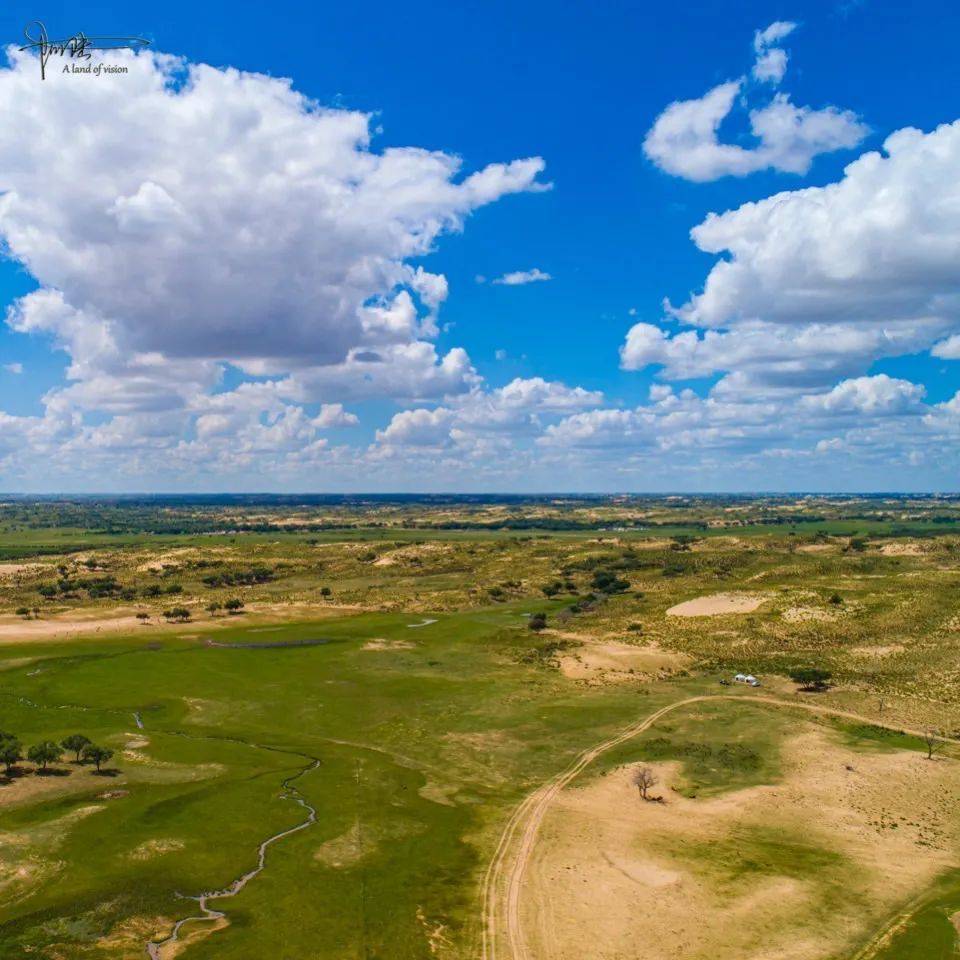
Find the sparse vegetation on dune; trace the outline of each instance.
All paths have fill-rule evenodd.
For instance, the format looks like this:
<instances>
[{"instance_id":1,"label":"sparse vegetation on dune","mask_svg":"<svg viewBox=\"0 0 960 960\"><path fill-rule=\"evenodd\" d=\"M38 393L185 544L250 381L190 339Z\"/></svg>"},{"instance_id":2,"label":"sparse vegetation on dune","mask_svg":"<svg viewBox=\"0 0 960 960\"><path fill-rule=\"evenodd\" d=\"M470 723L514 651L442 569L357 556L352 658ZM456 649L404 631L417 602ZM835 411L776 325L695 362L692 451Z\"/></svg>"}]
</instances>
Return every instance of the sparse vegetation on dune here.
<instances>
[{"instance_id":1,"label":"sparse vegetation on dune","mask_svg":"<svg viewBox=\"0 0 960 960\"><path fill-rule=\"evenodd\" d=\"M688 875L705 910L723 881L761 926L791 904L798 918L841 886L864 922L843 948L854 952L916 898L917 915L860 960L901 960L895 944L941 943L943 909L960 910L960 885L946 867L960 852L955 796L960 728L960 501L934 498L691 498L448 498L238 502L10 502L0 517L0 661L0 802L0 956L138 957L192 909L175 895L222 889L256 865L258 844L302 821L304 812L282 787L292 776L317 821L269 846L265 869L228 900L210 902L223 921L190 921L180 957L251 960L284 950L291 960L352 955L475 960L482 940L476 893L513 810L582 754L658 710L694 696L715 698L675 711L591 761L564 790L544 828L544 864L600 815L626 846L608 863L577 859L577 891L622 868L680 929L684 922L668 877ZM796 837L800 814L818 798L857 832L831 849L815 831ZM870 879L892 851L915 851L923 867L893 901ZM549 957L573 956L578 939L543 941L534 915L528 934ZM618 916L618 880L593 906L598 922ZM610 809L581 804L577 791L613 791ZM666 817L658 845L630 829ZM826 938L803 956L833 960L839 940ZM760 676L762 687L718 684L739 672ZM736 800L752 813L738 825L728 815ZM854 846L869 869L852 868ZM640 924L630 942L653 935Z\"/></svg>"}]
</instances>

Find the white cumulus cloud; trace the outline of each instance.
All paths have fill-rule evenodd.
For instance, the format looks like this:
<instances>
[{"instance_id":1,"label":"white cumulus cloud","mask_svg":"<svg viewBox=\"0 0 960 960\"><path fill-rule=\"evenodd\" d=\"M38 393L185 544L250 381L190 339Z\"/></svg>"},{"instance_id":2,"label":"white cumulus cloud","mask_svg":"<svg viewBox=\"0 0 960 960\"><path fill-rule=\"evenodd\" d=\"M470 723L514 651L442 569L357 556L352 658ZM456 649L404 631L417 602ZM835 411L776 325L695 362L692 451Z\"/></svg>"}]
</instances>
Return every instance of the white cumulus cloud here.
<instances>
[{"instance_id":1,"label":"white cumulus cloud","mask_svg":"<svg viewBox=\"0 0 960 960\"><path fill-rule=\"evenodd\" d=\"M960 252L960 120L927 133L907 128L887 137L883 152L867 152L847 167L843 179L827 186L784 192L721 214L712 214L691 232L698 249L721 256L707 276L703 289L678 308L667 306L670 319L685 328L676 333L646 322L632 326L621 349L621 365L630 370L658 363L669 380L729 373L717 389L747 393L770 389L832 387L838 380L862 377L875 360L929 350L947 360L960 352L960 281L955 268Z\"/></svg>"},{"instance_id":2,"label":"white cumulus cloud","mask_svg":"<svg viewBox=\"0 0 960 960\"><path fill-rule=\"evenodd\" d=\"M320 105L296 91L289 80L196 64L155 52L103 54L129 71L84 83L53 70L41 84L35 57L11 48L0 76L0 237L6 254L38 281L38 289L11 305L6 322L17 332L43 337L70 357L65 383L45 394L45 418L4 417L5 429L30 440L34 455L75 451L163 451L164 463L218 460L222 467L250 462L262 451L328 450L318 431L357 422L341 404L373 397L407 402L437 399L477 389L481 381L464 349L436 350L437 315L448 295L447 278L413 262L430 254L445 233L461 231L473 211L508 194L547 190L540 157L493 163L472 172L453 154L411 146L373 146L369 114ZM226 368L262 381L218 394ZM233 431L233 450L217 445ZM60 139L63 129L72 131L69 150Z\"/></svg>"},{"instance_id":3,"label":"white cumulus cloud","mask_svg":"<svg viewBox=\"0 0 960 960\"><path fill-rule=\"evenodd\" d=\"M756 31L754 37L754 49L756 58L752 71L753 79L778 85L785 74L788 61L787 53L777 45L796 29L796 23L788 21L776 21L763 30Z\"/></svg>"},{"instance_id":4,"label":"white cumulus cloud","mask_svg":"<svg viewBox=\"0 0 960 960\"><path fill-rule=\"evenodd\" d=\"M746 79L742 77L717 85L699 98L674 101L656 118L644 141L644 150L648 158L666 172L697 182L706 182L725 176L743 176L765 169L804 175L817 155L855 147L869 131L853 112L829 106L818 109L794 105L787 94L778 93L762 106L748 111L750 131L756 143L748 147L720 141L720 126L732 113L745 91ZM782 80L787 64L786 52L774 45L795 29L794 23L779 21L756 34L754 45L758 58L753 69L754 78L776 86Z\"/></svg>"},{"instance_id":5,"label":"white cumulus cloud","mask_svg":"<svg viewBox=\"0 0 960 960\"><path fill-rule=\"evenodd\" d=\"M500 277L493 280L494 284L511 286L520 285L524 285L536 282L550 281L553 277L548 273L543 271L538 268L534 268L526 271L518 271L506 273Z\"/></svg>"},{"instance_id":6,"label":"white cumulus cloud","mask_svg":"<svg viewBox=\"0 0 960 960\"><path fill-rule=\"evenodd\" d=\"M158 355L176 362L231 362L279 371L343 363L353 349L403 345L436 333L431 317L448 294L445 278L408 265L408 259L428 253L443 232L460 229L471 211L508 193L538 189L543 162L536 158L494 164L463 177L457 157L415 147L371 148L368 114L325 108L294 91L289 81L181 61L151 53L113 55L129 66L129 74L84 84L55 73L38 85L34 58L14 51L10 67L0 72L0 99L7 122L0 134L0 231L10 253L40 282L41 290L25 297L15 313L27 317L34 299L60 298L59 316L47 315L43 328L60 340L77 364L96 366L102 353ZM62 150L55 131L67 127L75 131L70 151Z\"/></svg>"}]
</instances>

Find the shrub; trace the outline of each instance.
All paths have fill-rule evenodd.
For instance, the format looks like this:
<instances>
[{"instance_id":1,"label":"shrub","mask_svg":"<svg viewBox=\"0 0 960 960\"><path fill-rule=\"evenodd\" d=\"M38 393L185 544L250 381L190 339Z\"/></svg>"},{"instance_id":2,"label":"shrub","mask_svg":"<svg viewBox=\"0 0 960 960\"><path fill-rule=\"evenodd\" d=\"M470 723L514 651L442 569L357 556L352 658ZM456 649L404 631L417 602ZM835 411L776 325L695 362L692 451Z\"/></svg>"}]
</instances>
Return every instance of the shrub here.
<instances>
[{"instance_id":1,"label":"shrub","mask_svg":"<svg viewBox=\"0 0 960 960\"><path fill-rule=\"evenodd\" d=\"M790 678L804 690L811 692L822 692L830 687L831 672L825 669L812 667L792 669L789 674Z\"/></svg>"},{"instance_id":2,"label":"shrub","mask_svg":"<svg viewBox=\"0 0 960 960\"><path fill-rule=\"evenodd\" d=\"M630 589L630 583L626 580L618 577L614 572L607 570L599 570L594 573L590 586L599 591L607 594L620 593Z\"/></svg>"}]
</instances>

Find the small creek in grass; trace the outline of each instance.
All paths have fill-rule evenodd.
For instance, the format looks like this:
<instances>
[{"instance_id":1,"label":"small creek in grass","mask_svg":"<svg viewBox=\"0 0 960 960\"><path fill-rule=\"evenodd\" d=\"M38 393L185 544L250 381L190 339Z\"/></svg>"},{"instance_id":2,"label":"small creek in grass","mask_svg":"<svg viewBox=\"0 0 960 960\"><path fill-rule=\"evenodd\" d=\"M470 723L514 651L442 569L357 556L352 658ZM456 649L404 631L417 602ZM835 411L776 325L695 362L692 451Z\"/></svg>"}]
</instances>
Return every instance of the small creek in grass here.
<instances>
[{"instance_id":1,"label":"small creek in grass","mask_svg":"<svg viewBox=\"0 0 960 960\"><path fill-rule=\"evenodd\" d=\"M201 893L195 896L179 895L185 899L195 900L199 905L200 913L183 918L176 922L169 936L161 941L149 941L145 947L150 960L163 960L163 948L178 941L180 932L185 924L197 922L213 922L225 918L226 914L208 906L209 901L234 897L255 877L265 868L267 847L280 840L304 829L316 822L317 811L294 786L293 782L319 766L320 760L314 760L294 775L282 781L283 793L280 798L292 800L307 811L307 817L301 823L274 834L262 841L257 848L257 865L239 877L223 889Z\"/></svg>"}]
</instances>

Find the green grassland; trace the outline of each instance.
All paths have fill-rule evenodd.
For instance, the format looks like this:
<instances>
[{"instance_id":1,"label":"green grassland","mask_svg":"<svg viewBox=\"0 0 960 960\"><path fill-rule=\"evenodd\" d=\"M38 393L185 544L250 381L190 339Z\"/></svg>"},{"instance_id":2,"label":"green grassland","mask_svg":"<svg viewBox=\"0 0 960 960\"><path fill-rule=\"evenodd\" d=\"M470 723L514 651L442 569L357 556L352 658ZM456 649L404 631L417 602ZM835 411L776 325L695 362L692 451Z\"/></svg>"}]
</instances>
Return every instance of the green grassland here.
<instances>
[{"instance_id":1,"label":"green grassland","mask_svg":"<svg viewBox=\"0 0 960 960\"><path fill-rule=\"evenodd\" d=\"M767 691L916 728L960 732L960 551L954 502L805 503L806 521L787 500L714 504L699 499L685 503L384 504L315 506L8 504L0 534L0 571L0 725L27 744L80 732L115 751L107 776L64 761L59 775L40 778L24 763L22 775L0 784L0 956L103 960L145 956L147 940L166 938L174 921L197 911L189 897L227 885L254 866L259 842L304 820L305 810L284 795L283 782L303 770L295 785L317 820L268 849L266 869L234 897L210 904L228 914L228 926L188 940L186 960L476 958L480 932L478 888L503 826L517 802L588 748L668 703L701 693L752 696L749 690L717 687L717 677L741 669L761 674ZM795 712L713 700L665 720L595 764L591 777L642 755L681 763L683 795L703 797L777 780L780 744L792 729ZM557 651L597 639L674 651L689 658L673 675L596 684L573 681L557 669ZM960 909L959 884L948 875L878 959L951 956L946 908ZM789 861L793 869L838 883L835 865L775 836L752 838L752 862ZM762 593L764 604L751 614L687 618L666 615L673 605L708 593ZM915 735L882 733L868 723L830 723L858 751L922 748ZM784 677L795 666L829 668L835 683L823 694L800 694ZM145 624L97 631L95 623L140 612ZM208 609L233 597L244 601L239 616ZM539 636L527 627L530 614L545 613L548 630ZM188 611L182 624L162 615L174 604Z\"/></svg>"},{"instance_id":2,"label":"green grassland","mask_svg":"<svg viewBox=\"0 0 960 960\"><path fill-rule=\"evenodd\" d=\"M329 640L319 646L220 648L173 636L158 648L138 637L45 649L40 672L28 664L2 672L3 722L30 740L60 737L76 729L118 747L137 732L132 714L142 714L150 764L120 760L127 797L100 802L101 810L74 822L62 846L44 847L42 827L94 802L106 785L83 769L70 773L70 793L24 807L14 805L0 816L0 830L40 836L28 856L54 861L58 882L9 890L0 948L10 952L57 941L62 955L99 955L93 945L128 917L176 917L183 908L173 896L218 887L249 868L256 841L297 821L300 811L278 799L280 780L316 757L321 764L297 785L318 811L318 825L285 841L265 875L230 903L231 927L190 949L196 957L263 957L278 943L291 956L429 956L419 912L463 942L473 938L474 890L485 836L510 805L578 750L632 718L658 696L611 690L599 697L570 689L550 670L517 664L519 607L442 618L417 632L415 648L364 650L370 637L410 641L409 616L369 615L287 626L264 634L239 626L218 634L218 642ZM336 869L316 858L318 848L357 826L366 839L356 860ZM157 837L184 843L177 852L137 862L129 854Z\"/></svg>"}]
</instances>

